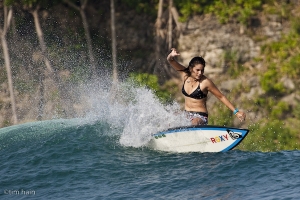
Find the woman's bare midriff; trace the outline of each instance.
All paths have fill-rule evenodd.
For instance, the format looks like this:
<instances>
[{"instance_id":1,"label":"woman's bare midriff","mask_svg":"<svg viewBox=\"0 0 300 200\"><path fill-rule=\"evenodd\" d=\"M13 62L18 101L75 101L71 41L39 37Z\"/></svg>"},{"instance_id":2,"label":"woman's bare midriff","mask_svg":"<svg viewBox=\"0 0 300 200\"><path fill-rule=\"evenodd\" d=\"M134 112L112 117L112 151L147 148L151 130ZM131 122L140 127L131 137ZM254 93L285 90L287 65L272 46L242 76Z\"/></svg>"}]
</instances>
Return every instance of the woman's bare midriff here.
<instances>
[{"instance_id":1,"label":"woman's bare midriff","mask_svg":"<svg viewBox=\"0 0 300 200\"><path fill-rule=\"evenodd\" d=\"M208 98L199 99L195 99L187 97L185 97L185 110L187 111L202 112L207 113L206 103L206 99Z\"/></svg>"}]
</instances>

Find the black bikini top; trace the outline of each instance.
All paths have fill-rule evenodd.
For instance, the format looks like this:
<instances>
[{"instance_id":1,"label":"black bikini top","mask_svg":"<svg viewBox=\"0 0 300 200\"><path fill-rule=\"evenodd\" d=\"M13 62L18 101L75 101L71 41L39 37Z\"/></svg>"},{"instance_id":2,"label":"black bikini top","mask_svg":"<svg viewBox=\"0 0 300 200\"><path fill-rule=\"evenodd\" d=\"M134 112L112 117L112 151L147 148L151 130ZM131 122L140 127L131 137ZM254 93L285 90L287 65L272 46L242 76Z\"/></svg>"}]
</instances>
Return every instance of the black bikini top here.
<instances>
[{"instance_id":1,"label":"black bikini top","mask_svg":"<svg viewBox=\"0 0 300 200\"><path fill-rule=\"evenodd\" d=\"M191 94L187 94L187 93L184 88L184 85L186 80L185 80L183 85L182 87L182 91L183 95L184 95L191 98L195 99L199 99L206 98L207 96L207 94L203 93L201 89L200 88L200 81L198 87L197 86L196 90L194 90Z\"/></svg>"}]
</instances>

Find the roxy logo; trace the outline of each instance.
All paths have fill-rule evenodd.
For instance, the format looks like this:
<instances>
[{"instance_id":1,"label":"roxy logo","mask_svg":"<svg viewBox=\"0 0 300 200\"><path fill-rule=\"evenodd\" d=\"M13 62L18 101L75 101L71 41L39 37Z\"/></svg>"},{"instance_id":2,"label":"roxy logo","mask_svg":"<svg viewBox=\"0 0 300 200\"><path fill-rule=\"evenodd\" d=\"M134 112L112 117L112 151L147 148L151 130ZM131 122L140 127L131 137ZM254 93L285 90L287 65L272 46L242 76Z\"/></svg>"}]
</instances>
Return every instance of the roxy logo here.
<instances>
[{"instance_id":1,"label":"roxy logo","mask_svg":"<svg viewBox=\"0 0 300 200\"><path fill-rule=\"evenodd\" d=\"M239 133L234 132L230 130L227 130L228 133L230 137L234 140L235 140L242 137L243 136Z\"/></svg>"},{"instance_id":2,"label":"roxy logo","mask_svg":"<svg viewBox=\"0 0 300 200\"><path fill-rule=\"evenodd\" d=\"M210 138L212 143L216 143L226 141L228 140L228 135L226 134L227 135L222 135L214 137L215 138Z\"/></svg>"},{"instance_id":3,"label":"roxy logo","mask_svg":"<svg viewBox=\"0 0 300 200\"><path fill-rule=\"evenodd\" d=\"M212 143L216 143L223 142L228 140L228 135L229 135L232 140L235 140L242 137L243 136L239 133L234 132L230 130L227 130L228 134L225 134L227 135L222 135L211 138L210 139Z\"/></svg>"}]
</instances>

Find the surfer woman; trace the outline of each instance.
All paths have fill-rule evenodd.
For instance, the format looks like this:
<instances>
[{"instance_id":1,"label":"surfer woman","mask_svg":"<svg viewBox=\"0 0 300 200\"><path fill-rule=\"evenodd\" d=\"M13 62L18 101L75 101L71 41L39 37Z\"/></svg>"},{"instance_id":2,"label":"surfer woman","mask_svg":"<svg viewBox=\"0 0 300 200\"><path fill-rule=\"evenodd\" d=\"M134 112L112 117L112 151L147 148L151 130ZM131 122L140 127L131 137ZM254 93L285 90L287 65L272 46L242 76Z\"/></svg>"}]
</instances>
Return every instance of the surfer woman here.
<instances>
[{"instance_id":1,"label":"surfer woman","mask_svg":"<svg viewBox=\"0 0 300 200\"><path fill-rule=\"evenodd\" d=\"M190 62L187 68L177 62L174 58L179 55L175 48L172 48L170 53L167 58L167 60L174 69L182 73L183 81L182 92L185 97L185 111L188 117L191 121L193 125L208 125L208 113L206 105L207 97L207 93L210 92L215 96L229 108L240 120L240 121L244 121L246 116L244 112L240 111L232 105L232 104L219 90L211 80L204 75L205 61L202 57L194 57Z\"/></svg>"}]
</instances>

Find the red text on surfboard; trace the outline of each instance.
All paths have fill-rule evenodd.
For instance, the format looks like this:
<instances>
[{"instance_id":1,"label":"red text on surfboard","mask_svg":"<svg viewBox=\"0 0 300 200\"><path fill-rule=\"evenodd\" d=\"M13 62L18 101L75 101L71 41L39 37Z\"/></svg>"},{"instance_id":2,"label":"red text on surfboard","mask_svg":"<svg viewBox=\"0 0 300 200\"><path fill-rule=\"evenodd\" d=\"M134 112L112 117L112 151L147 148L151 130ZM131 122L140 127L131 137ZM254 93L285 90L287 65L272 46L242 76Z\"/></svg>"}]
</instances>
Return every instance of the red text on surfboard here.
<instances>
[{"instance_id":1,"label":"red text on surfboard","mask_svg":"<svg viewBox=\"0 0 300 200\"><path fill-rule=\"evenodd\" d=\"M224 135L222 135L214 137L215 138L210 138L210 139L212 143L216 143L223 142L228 140L228 134Z\"/></svg>"}]
</instances>

